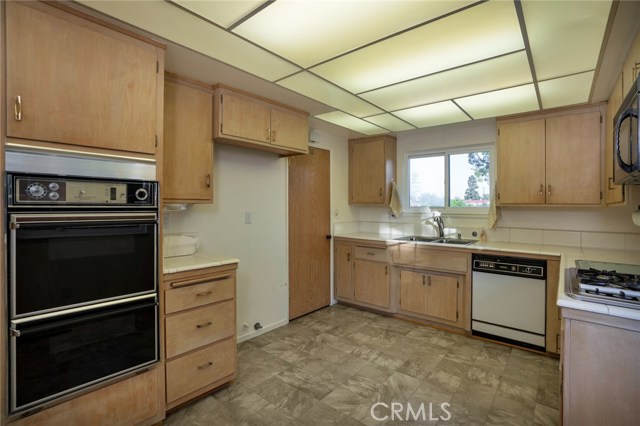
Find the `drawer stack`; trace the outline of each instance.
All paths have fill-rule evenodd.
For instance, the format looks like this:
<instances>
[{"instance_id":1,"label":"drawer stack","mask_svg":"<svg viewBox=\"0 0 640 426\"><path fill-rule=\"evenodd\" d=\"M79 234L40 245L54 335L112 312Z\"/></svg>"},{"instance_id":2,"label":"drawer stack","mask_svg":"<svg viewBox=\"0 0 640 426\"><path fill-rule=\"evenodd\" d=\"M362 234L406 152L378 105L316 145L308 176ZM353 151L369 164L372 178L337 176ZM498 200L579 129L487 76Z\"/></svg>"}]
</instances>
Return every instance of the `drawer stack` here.
<instances>
[{"instance_id":1,"label":"drawer stack","mask_svg":"<svg viewBox=\"0 0 640 426\"><path fill-rule=\"evenodd\" d=\"M220 386L234 379L236 371L236 315L235 296L236 264L165 275L164 283L166 378L166 387L167 409L170 409Z\"/></svg>"}]
</instances>

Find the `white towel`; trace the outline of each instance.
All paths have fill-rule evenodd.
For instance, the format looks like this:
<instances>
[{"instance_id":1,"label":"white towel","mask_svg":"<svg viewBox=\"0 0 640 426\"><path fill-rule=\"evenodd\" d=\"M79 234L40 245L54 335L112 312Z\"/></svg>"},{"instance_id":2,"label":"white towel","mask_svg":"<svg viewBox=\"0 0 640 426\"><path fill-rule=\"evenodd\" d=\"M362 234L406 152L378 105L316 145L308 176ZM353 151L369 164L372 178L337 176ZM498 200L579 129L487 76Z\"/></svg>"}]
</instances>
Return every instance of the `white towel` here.
<instances>
[{"instance_id":1,"label":"white towel","mask_svg":"<svg viewBox=\"0 0 640 426\"><path fill-rule=\"evenodd\" d=\"M491 194L490 205L488 215L488 226L493 229L496 228L498 220L501 218L501 213L500 208L497 204L497 185L496 183Z\"/></svg>"},{"instance_id":2,"label":"white towel","mask_svg":"<svg viewBox=\"0 0 640 426\"><path fill-rule=\"evenodd\" d=\"M390 200L389 207L394 218L398 218L402 212L402 206L396 184L393 180L391 183L391 195Z\"/></svg>"}]
</instances>

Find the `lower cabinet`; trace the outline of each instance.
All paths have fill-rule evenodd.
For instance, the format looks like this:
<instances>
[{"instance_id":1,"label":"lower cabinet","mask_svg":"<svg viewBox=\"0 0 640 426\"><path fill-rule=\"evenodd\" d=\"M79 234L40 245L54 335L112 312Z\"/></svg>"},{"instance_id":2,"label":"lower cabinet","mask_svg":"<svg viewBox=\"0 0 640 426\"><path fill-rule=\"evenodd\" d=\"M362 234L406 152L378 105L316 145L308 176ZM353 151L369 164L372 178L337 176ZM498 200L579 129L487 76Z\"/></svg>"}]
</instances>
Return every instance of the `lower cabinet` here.
<instances>
[{"instance_id":1,"label":"lower cabinet","mask_svg":"<svg viewBox=\"0 0 640 426\"><path fill-rule=\"evenodd\" d=\"M335 286L334 297L339 300L350 301L353 299L353 244L336 242L334 248L334 276Z\"/></svg>"},{"instance_id":2,"label":"lower cabinet","mask_svg":"<svg viewBox=\"0 0 640 426\"><path fill-rule=\"evenodd\" d=\"M399 297L398 310L401 312L429 317L438 321L445 321L456 325L460 315L462 297L460 284L464 282L464 276L443 274L429 271L418 271L403 269L399 271Z\"/></svg>"},{"instance_id":3,"label":"lower cabinet","mask_svg":"<svg viewBox=\"0 0 640 426\"><path fill-rule=\"evenodd\" d=\"M385 263L356 259L354 265L354 300L360 302L384 308L390 308L390 293L389 270L389 265Z\"/></svg>"},{"instance_id":4,"label":"lower cabinet","mask_svg":"<svg viewBox=\"0 0 640 426\"><path fill-rule=\"evenodd\" d=\"M200 396L234 379L236 372L236 310L235 291L237 263L223 266L165 275L164 280L166 379L166 401L167 409L171 409L192 399Z\"/></svg>"},{"instance_id":5,"label":"lower cabinet","mask_svg":"<svg viewBox=\"0 0 640 426\"><path fill-rule=\"evenodd\" d=\"M151 425L156 424L164 418L164 405L161 399L162 379L162 369L158 366L148 371L73 399L37 413L10 423L11 426L49 426L53 425L76 426L93 425L97 426L126 425Z\"/></svg>"}]
</instances>

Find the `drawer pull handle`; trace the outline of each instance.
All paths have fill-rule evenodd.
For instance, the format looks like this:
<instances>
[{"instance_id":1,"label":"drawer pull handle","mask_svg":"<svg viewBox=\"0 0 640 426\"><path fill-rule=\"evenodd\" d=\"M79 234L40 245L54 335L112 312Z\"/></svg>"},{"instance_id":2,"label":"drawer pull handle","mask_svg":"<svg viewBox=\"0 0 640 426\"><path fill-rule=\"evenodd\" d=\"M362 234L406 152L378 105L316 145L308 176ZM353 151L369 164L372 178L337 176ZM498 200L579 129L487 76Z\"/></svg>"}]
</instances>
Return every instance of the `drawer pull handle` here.
<instances>
[{"instance_id":1,"label":"drawer pull handle","mask_svg":"<svg viewBox=\"0 0 640 426\"><path fill-rule=\"evenodd\" d=\"M16 121L22 121L22 105L21 96L16 96L14 106L14 116Z\"/></svg>"},{"instance_id":2,"label":"drawer pull handle","mask_svg":"<svg viewBox=\"0 0 640 426\"><path fill-rule=\"evenodd\" d=\"M196 325L196 326L198 329L206 327L212 325L212 323L211 321L207 321L207 322L199 324Z\"/></svg>"},{"instance_id":3,"label":"drawer pull handle","mask_svg":"<svg viewBox=\"0 0 640 426\"><path fill-rule=\"evenodd\" d=\"M212 366L214 362L210 361L206 363L198 366L199 371L200 370L208 368Z\"/></svg>"},{"instance_id":4,"label":"drawer pull handle","mask_svg":"<svg viewBox=\"0 0 640 426\"><path fill-rule=\"evenodd\" d=\"M219 275L221 276L202 278L190 281L172 282L169 287L176 288L185 287L187 286L199 284L212 282L224 280L230 278L232 274Z\"/></svg>"},{"instance_id":5,"label":"drawer pull handle","mask_svg":"<svg viewBox=\"0 0 640 426\"><path fill-rule=\"evenodd\" d=\"M367 252L366 254L369 256L375 256L375 253L373 252Z\"/></svg>"},{"instance_id":6,"label":"drawer pull handle","mask_svg":"<svg viewBox=\"0 0 640 426\"><path fill-rule=\"evenodd\" d=\"M202 297L210 295L213 292L211 291L207 291L205 292L197 293L196 296L198 297Z\"/></svg>"}]
</instances>

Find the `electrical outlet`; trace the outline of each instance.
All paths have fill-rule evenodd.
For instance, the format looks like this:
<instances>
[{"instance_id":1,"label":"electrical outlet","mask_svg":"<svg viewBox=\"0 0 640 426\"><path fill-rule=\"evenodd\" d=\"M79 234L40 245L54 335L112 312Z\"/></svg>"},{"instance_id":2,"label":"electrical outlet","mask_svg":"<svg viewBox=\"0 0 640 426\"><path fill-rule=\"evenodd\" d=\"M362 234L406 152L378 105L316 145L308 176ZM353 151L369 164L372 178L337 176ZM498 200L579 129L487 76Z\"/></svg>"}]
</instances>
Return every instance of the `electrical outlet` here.
<instances>
[{"instance_id":1,"label":"electrical outlet","mask_svg":"<svg viewBox=\"0 0 640 426\"><path fill-rule=\"evenodd\" d=\"M251 224L252 222L252 213L250 212L245 212L244 215L244 220L245 224Z\"/></svg>"}]
</instances>

